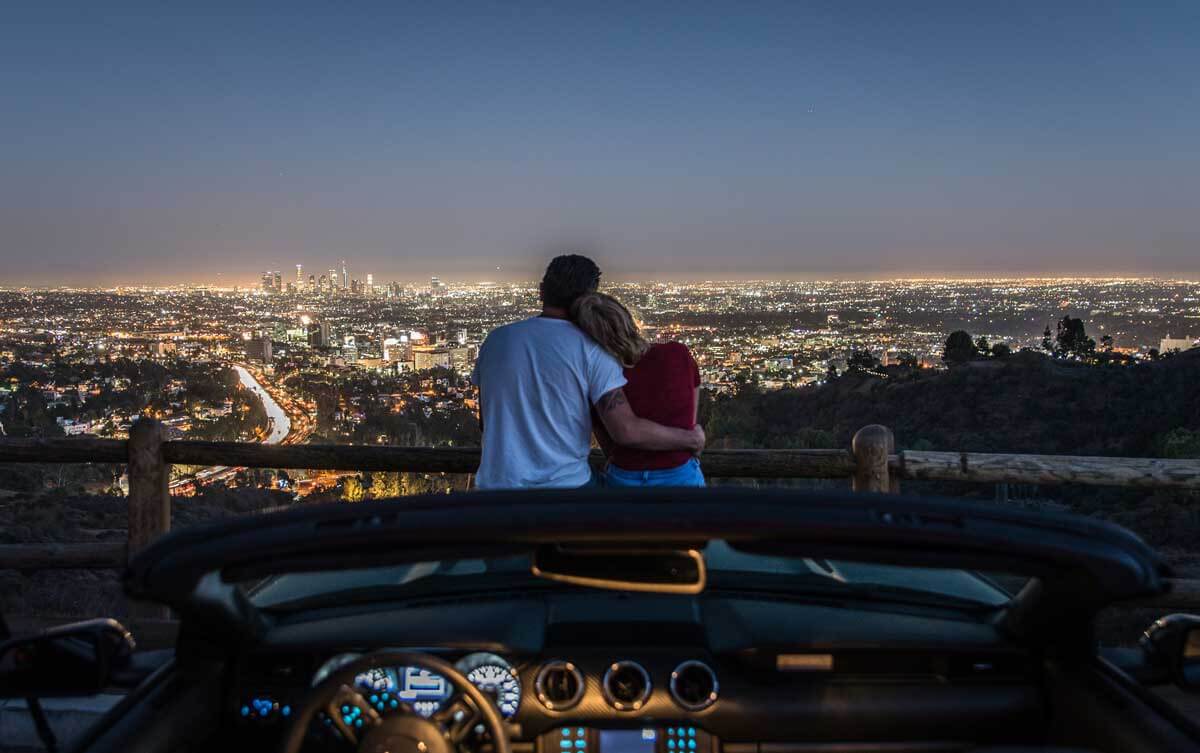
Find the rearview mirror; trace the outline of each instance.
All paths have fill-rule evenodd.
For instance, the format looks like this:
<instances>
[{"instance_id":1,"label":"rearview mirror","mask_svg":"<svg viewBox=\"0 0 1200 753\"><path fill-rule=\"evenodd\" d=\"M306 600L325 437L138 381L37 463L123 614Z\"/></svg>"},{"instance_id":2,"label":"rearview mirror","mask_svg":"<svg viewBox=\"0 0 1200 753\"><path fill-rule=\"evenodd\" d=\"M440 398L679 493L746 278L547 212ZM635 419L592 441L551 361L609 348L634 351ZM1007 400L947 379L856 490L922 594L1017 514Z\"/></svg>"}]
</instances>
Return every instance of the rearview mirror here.
<instances>
[{"instance_id":1,"label":"rearview mirror","mask_svg":"<svg viewBox=\"0 0 1200 753\"><path fill-rule=\"evenodd\" d=\"M645 548L633 549L618 547L549 545L538 548L534 555L532 571L535 576L564 583L602 589L660 593L695 594L702 592L706 582L705 564L700 551Z\"/></svg>"},{"instance_id":2,"label":"rearview mirror","mask_svg":"<svg viewBox=\"0 0 1200 753\"><path fill-rule=\"evenodd\" d=\"M1164 670L1169 671L1172 680L1182 689L1193 692L1200 692L1200 617L1181 614L1174 614L1159 619L1146 630L1141 639L1141 644L1148 657Z\"/></svg>"},{"instance_id":3,"label":"rearview mirror","mask_svg":"<svg viewBox=\"0 0 1200 753\"><path fill-rule=\"evenodd\" d=\"M35 636L12 639L0 644L0 698L15 698L94 695L107 687L113 670L127 663L135 647L132 635L118 622L111 619L96 619L48 629Z\"/></svg>"}]
</instances>

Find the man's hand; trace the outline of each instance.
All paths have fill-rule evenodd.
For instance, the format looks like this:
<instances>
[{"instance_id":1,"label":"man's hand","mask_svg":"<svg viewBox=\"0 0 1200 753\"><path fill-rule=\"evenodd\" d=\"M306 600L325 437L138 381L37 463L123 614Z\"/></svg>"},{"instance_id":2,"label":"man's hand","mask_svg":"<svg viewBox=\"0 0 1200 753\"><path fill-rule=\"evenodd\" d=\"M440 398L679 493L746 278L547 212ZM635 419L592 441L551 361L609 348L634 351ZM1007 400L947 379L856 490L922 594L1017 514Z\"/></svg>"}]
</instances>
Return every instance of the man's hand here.
<instances>
[{"instance_id":1,"label":"man's hand","mask_svg":"<svg viewBox=\"0 0 1200 753\"><path fill-rule=\"evenodd\" d=\"M607 393L598 400L595 407L605 428L616 443L622 446L651 451L672 451L685 450L694 454L703 449L706 439L703 429L698 424L689 430L669 427L638 417L634 415L622 388Z\"/></svg>"},{"instance_id":2,"label":"man's hand","mask_svg":"<svg viewBox=\"0 0 1200 753\"><path fill-rule=\"evenodd\" d=\"M695 424L692 430L696 444L691 451L694 456L699 457L706 446L706 435L703 427L698 424Z\"/></svg>"}]
</instances>

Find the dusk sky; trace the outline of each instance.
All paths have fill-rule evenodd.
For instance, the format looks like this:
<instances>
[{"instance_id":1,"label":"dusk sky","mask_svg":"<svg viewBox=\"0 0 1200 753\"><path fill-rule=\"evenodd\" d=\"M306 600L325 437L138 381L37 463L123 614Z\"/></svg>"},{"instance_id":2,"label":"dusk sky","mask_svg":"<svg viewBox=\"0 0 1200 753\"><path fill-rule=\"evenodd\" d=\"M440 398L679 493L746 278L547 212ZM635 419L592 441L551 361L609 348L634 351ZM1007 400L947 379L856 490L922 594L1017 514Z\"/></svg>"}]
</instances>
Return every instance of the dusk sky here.
<instances>
[{"instance_id":1,"label":"dusk sky","mask_svg":"<svg viewBox=\"0 0 1200 753\"><path fill-rule=\"evenodd\" d=\"M764 2L224 3L43 2L5 3L0 23L0 285L168 282L253 283L264 269L323 271L345 256L356 278L533 279L551 248L592 249L608 278L805 278L1009 274L1200 276L1200 2Z\"/></svg>"}]
</instances>

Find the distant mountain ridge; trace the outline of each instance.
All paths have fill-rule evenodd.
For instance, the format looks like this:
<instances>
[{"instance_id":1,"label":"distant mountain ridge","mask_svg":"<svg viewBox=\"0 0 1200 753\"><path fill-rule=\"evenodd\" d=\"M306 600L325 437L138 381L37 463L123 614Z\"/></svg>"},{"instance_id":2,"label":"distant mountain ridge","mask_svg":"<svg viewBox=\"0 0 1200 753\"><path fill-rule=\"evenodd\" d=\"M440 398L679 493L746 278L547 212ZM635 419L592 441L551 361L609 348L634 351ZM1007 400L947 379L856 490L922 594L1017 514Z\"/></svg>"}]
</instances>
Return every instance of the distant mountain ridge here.
<instances>
[{"instance_id":1,"label":"distant mountain ridge","mask_svg":"<svg viewBox=\"0 0 1200 753\"><path fill-rule=\"evenodd\" d=\"M885 424L894 430L898 449L1126 456L1157 456L1185 445L1192 431L1200 442L1200 352L1200 348L1135 366L1100 366L1054 358L1034 352L1022 352L1003 359L980 360L935 372L889 367L886 378L852 371L822 386L760 393L751 390L707 404L704 418L712 447L844 447L858 428L871 423Z\"/></svg>"}]
</instances>

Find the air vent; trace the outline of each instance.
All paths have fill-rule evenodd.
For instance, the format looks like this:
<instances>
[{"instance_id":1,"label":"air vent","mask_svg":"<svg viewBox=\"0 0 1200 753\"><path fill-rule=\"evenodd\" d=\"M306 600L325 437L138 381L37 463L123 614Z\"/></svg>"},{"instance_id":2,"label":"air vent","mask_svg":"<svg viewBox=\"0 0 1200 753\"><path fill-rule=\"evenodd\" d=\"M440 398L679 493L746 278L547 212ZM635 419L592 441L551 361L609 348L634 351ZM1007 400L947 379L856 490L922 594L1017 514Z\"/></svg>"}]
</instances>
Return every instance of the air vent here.
<instances>
[{"instance_id":1,"label":"air vent","mask_svg":"<svg viewBox=\"0 0 1200 753\"><path fill-rule=\"evenodd\" d=\"M620 661L612 664L604 675L602 687L605 698L612 707L619 711L632 711L640 709L645 703L651 692L651 683L649 675L641 665L632 661Z\"/></svg>"},{"instance_id":2,"label":"air vent","mask_svg":"<svg viewBox=\"0 0 1200 753\"><path fill-rule=\"evenodd\" d=\"M690 711L699 711L713 704L718 699L719 687L717 678L713 670L702 662L693 660L681 663L671 674L670 687L671 696L679 706Z\"/></svg>"},{"instance_id":3,"label":"air vent","mask_svg":"<svg viewBox=\"0 0 1200 753\"><path fill-rule=\"evenodd\" d=\"M552 661L543 665L536 676L535 687L537 698L549 710L563 710L572 708L580 701L585 691L585 683L583 675L572 663L564 661Z\"/></svg>"}]
</instances>

